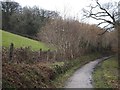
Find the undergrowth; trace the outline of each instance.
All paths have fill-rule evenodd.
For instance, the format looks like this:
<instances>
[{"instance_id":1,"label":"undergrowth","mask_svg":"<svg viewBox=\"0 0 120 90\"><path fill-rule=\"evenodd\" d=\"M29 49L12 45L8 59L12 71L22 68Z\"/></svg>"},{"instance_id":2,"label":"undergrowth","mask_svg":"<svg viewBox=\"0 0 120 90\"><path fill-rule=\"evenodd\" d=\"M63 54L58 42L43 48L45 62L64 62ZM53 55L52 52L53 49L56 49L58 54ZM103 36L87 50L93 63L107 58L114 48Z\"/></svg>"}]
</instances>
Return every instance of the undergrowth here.
<instances>
[{"instance_id":1,"label":"undergrowth","mask_svg":"<svg viewBox=\"0 0 120 90\"><path fill-rule=\"evenodd\" d=\"M72 75L74 71L83 65L92 60L94 60L100 56L100 54L89 54L91 55L81 56L80 58L73 60L67 60L59 62L58 61L52 62L43 62L35 63L31 64L22 62L20 63L8 62L4 62L2 63L3 71L2 76L3 76L2 80L3 84L3 88L21 88L19 87L26 88L54 88L63 87L65 83L66 80Z\"/></svg>"}]
</instances>

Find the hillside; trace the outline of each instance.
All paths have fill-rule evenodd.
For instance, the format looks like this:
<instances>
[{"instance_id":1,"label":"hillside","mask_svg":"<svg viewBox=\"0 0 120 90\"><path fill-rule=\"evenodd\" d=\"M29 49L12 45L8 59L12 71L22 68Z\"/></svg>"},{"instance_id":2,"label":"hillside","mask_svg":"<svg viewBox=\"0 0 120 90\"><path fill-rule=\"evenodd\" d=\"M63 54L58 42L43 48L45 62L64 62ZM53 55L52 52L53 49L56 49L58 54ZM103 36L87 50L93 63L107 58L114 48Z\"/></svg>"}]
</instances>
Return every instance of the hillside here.
<instances>
[{"instance_id":1,"label":"hillside","mask_svg":"<svg viewBox=\"0 0 120 90\"><path fill-rule=\"evenodd\" d=\"M44 50L48 50L47 44L46 46L44 43L37 41L24 37L10 33L2 30L0 30L0 33L2 33L2 46L9 47L10 45L10 43L14 43L15 48L23 47L27 47L30 46L32 50L39 50L41 48Z\"/></svg>"}]
</instances>

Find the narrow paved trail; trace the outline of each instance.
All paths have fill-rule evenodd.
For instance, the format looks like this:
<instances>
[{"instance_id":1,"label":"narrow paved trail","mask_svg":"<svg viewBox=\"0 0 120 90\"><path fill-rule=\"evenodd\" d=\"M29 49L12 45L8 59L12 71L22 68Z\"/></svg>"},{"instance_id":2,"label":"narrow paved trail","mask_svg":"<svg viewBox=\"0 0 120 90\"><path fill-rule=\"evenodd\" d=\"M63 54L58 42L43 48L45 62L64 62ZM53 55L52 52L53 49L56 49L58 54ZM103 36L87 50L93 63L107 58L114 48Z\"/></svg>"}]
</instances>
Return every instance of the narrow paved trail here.
<instances>
[{"instance_id":1,"label":"narrow paved trail","mask_svg":"<svg viewBox=\"0 0 120 90\"><path fill-rule=\"evenodd\" d=\"M94 69L98 63L99 63L104 60L110 58L108 57L103 57L103 58L95 60L96 61L91 61L91 62L85 65L81 68L76 71L73 75L74 76L72 76L66 81L64 89L65 88L94 88L92 84L92 73L94 70Z\"/></svg>"}]
</instances>

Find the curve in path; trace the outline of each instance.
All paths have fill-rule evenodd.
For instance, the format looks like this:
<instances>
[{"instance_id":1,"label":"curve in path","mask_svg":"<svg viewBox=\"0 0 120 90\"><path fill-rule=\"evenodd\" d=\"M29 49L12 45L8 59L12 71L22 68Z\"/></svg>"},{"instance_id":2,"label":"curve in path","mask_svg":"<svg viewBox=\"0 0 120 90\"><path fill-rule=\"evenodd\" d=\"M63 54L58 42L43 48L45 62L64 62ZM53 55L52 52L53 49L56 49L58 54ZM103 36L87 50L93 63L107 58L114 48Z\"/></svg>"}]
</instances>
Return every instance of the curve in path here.
<instances>
[{"instance_id":1,"label":"curve in path","mask_svg":"<svg viewBox=\"0 0 120 90\"><path fill-rule=\"evenodd\" d=\"M65 88L93 88L92 81L92 73L96 65L102 61L109 58L110 57L103 57L103 58L95 60L96 61L91 61L91 62L85 65L81 68L76 71L73 75L73 76L70 77L65 84Z\"/></svg>"}]
</instances>

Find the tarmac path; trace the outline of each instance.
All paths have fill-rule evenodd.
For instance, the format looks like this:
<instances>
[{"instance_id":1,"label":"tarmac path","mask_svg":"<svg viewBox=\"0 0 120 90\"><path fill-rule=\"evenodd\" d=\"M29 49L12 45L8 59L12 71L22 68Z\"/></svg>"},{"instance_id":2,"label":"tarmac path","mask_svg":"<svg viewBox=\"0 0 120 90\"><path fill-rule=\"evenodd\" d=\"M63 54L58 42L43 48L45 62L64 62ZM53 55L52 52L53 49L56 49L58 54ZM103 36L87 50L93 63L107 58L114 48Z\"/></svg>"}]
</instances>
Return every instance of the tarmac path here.
<instances>
[{"instance_id":1,"label":"tarmac path","mask_svg":"<svg viewBox=\"0 0 120 90\"><path fill-rule=\"evenodd\" d=\"M93 82L92 77L92 72L93 72L95 67L97 66L95 65L99 65L97 64L104 60L109 58L110 56L109 57L105 57L98 59L94 61L92 61L89 63L85 65L76 71L73 75L73 76L70 77L65 83L64 89L65 88L94 88L92 84L92 80Z\"/></svg>"}]
</instances>

